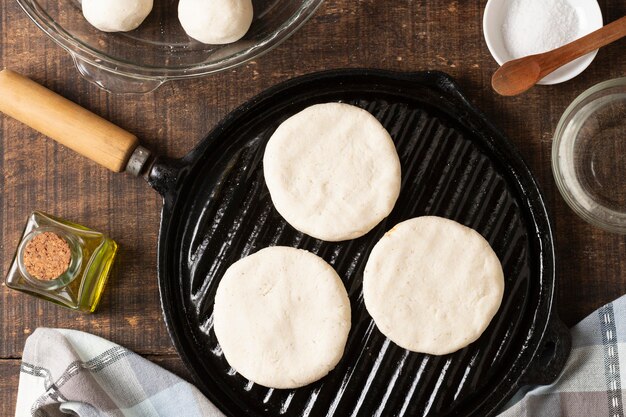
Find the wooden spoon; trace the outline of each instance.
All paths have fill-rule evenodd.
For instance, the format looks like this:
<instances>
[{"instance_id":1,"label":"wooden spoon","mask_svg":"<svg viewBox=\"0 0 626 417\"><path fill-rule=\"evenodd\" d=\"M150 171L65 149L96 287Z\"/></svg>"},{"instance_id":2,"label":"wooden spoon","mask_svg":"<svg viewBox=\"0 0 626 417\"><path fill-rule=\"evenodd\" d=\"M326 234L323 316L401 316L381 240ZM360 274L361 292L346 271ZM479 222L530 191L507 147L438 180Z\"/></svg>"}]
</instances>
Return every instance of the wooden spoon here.
<instances>
[{"instance_id":1,"label":"wooden spoon","mask_svg":"<svg viewBox=\"0 0 626 417\"><path fill-rule=\"evenodd\" d=\"M507 62L496 71L492 78L492 87L498 93L504 96L513 96L525 92L546 76L562 66L586 54L626 36L626 16L617 20L589 34L570 43L548 52L528 56Z\"/></svg>"}]
</instances>

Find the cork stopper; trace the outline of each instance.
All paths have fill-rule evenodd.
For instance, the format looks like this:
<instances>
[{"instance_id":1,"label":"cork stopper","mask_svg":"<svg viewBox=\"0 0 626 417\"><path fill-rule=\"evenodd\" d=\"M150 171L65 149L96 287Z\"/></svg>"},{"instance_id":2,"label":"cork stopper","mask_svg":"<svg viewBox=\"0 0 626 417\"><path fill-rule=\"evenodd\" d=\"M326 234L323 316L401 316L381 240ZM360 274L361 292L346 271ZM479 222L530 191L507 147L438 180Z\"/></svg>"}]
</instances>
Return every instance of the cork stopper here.
<instances>
[{"instance_id":1,"label":"cork stopper","mask_svg":"<svg viewBox=\"0 0 626 417\"><path fill-rule=\"evenodd\" d=\"M52 232L45 232L39 234L34 237L26 244L23 257L26 270L32 277L42 280L49 280L56 279L68 269L71 258L71 252L69 244L60 236Z\"/></svg>"}]
</instances>

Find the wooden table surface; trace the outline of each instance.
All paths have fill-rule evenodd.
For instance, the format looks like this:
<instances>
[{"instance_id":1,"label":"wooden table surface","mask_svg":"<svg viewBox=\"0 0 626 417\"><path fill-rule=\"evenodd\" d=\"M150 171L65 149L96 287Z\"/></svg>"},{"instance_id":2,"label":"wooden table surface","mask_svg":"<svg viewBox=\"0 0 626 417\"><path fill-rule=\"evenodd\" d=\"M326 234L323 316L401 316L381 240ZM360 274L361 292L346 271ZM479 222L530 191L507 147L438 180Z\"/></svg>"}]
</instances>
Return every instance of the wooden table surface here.
<instances>
[{"instance_id":1,"label":"wooden table surface","mask_svg":"<svg viewBox=\"0 0 626 417\"><path fill-rule=\"evenodd\" d=\"M327 0L312 19L292 37L270 53L239 68L200 79L167 83L153 93L137 96L109 95L81 78L75 70L70 56L42 33L12 0L3 0L0 7L0 66L17 70L138 135L143 143L160 154L176 157L186 154L222 117L248 99L280 81L317 70L346 67L372 67L405 71L442 70L454 76L468 97L514 142L541 185L555 228L558 283L558 310L563 320L570 326L603 304L626 292L626 238L608 233L584 223L566 205L557 190L551 173L550 156L553 131L564 109L578 94L596 83L626 74L625 40L602 49L589 69L573 80L557 86L542 86L516 98L498 97L490 88L490 76L497 67L482 38L482 12L486 2L438 1ZM121 251L97 313L90 315L73 312L0 286L0 416L13 415L23 342L38 327L64 327L92 332L127 347L185 377L189 377L170 342L160 310L157 286L156 249L161 201L158 195L142 181L123 174L113 174L13 120L0 116L0 276L5 277L27 217L35 209L71 219L107 233L121 244ZM626 2L600 0L606 22L626 14Z\"/></svg>"}]
</instances>

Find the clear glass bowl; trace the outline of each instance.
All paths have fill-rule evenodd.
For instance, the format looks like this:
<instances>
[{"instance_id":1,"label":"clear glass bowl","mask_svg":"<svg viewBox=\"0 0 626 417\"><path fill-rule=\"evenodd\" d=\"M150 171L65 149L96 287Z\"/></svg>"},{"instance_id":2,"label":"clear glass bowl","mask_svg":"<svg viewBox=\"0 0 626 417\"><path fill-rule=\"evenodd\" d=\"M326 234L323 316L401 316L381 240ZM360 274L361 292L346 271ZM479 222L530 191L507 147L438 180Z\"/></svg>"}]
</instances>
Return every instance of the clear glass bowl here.
<instances>
[{"instance_id":1,"label":"clear glass bowl","mask_svg":"<svg viewBox=\"0 0 626 417\"><path fill-rule=\"evenodd\" d=\"M178 0L154 0L154 9L140 27L130 32L106 33L93 28L83 17L79 0L17 0L29 17L50 37L71 54L78 70L85 78L106 90L117 93L139 93L152 91L168 80L201 76L238 66L265 53L286 39L311 17L324 0L253 0L255 16L249 31L240 41L226 45L206 45L189 38L181 27L177 17Z\"/></svg>"},{"instance_id":2,"label":"clear glass bowl","mask_svg":"<svg viewBox=\"0 0 626 417\"><path fill-rule=\"evenodd\" d=\"M574 100L564 113L557 127L552 147L552 167L557 186L569 206L579 215L588 222L611 232L626 234L626 78L618 78L601 83L587 90Z\"/></svg>"}]
</instances>

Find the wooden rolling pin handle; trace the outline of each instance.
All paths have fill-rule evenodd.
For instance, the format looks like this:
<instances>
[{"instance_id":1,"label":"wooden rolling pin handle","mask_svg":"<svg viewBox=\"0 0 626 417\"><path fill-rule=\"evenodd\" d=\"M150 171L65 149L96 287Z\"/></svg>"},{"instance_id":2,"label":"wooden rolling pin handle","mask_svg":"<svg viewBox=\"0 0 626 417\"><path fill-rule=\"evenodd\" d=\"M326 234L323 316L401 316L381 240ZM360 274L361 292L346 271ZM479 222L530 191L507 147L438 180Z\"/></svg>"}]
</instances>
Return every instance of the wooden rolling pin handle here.
<instances>
[{"instance_id":1,"label":"wooden rolling pin handle","mask_svg":"<svg viewBox=\"0 0 626 417\"><path fill-rule=\"evenodd\" d=\"M33 81L6 68L0 72L0 111L14 118L97 163L115 172L124 171L131 156L138 146L138 140L136 136L53 92Z\"/></svg>"}]
</instances>

